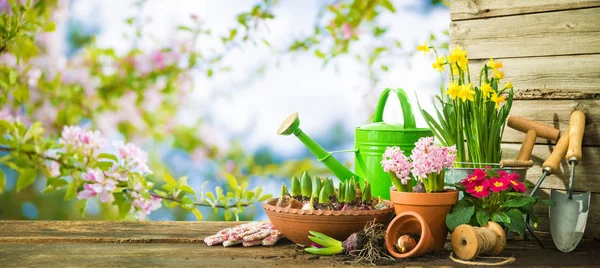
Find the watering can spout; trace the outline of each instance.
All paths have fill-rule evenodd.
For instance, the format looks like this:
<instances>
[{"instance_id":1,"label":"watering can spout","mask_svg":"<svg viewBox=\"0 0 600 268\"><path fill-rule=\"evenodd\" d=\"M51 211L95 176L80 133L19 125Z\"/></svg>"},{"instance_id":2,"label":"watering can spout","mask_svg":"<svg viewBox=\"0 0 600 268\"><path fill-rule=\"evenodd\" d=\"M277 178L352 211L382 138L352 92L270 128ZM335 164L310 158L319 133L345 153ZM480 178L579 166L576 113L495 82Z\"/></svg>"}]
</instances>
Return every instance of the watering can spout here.
<instances>
[{"instance_id":1,"label":"watering can spout","mask_svg":"<svg viewBox=\"0 0 600 268\"><path fill-rule=\"evenodd\" d=\"M357 175L352 172L336 159L332 155L332 153L327 151L302 131L299 126L300 122L298 112L292 114L282 123L277 132L278 135L289 135L294 134L316 157L321 162L330 170L342 181L344 181L353 177L359 179Z\"/></svg>"}]
</instances>

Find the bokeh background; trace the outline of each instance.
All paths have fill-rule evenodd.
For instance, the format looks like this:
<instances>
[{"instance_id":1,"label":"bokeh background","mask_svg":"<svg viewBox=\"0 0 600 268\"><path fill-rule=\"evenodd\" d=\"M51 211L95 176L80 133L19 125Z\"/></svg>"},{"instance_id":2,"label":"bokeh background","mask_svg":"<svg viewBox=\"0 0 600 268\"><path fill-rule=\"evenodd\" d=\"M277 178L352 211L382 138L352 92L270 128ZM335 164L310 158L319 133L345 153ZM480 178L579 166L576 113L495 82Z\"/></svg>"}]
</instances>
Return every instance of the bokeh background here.
<instances>
[{"instance_id":1,"label":"bokeh background","mask_svg":"<svg viewBox=\"0 0 600 268\"><path fill-rule=\"evenodd\" d=\"M124 0L61 0L53 15L57 31L40 35L38 41L44 49L44 53L31 62L44 73L59 69L63 83L76 84L91 95L106 89L106 81L85 71L79 64L94 49L109 49L114 55L126 55L133 50L148 54L151 59L165 61L166 54L152 54L164 48L176 51L183 46L202 53L209 62L207 69L202 64L185 72L186 81L178 81L175 102L170 102L168 113L156 107L166 106L160 79L133 95L125 89L111 102L112 108L76 122L97 128L110 137L135 142L151 154L151 168L168 170L176 176L187 176L191 187L212 189L216 186L227 187L222 175L226 172L248 181L250 188L262 185L263 191L277 196L282 182L286 183L290 176L307 169L318 175L330 175L296 138L275 135L280 124L291 112L299 112L303 130L329 151L353 148L355 127L368 123L380 92L387 87L401 87L409 94L419 125L426 125L417 110L417 96L425 109L432 109L431 100L444 80L431 68L432 56L416 52L416 47L425 41L439 45L439 49L447 49L449 10L443 2L423 0L391 1L396 12L380 11L375 18L353 29L352 43L343 54L328 53L337 46L336 41L322 34L315 35L315 26L326 25L331 18L327 13L328 7L354 1L280 1L268 9L274 16L251 31L247 40L224 42L219 36L231 37L231 29L241 26L238 14L246 12L262 1L244 0L207 1L177 0L128 1ZM6 167L2 167L8 177L5 193L0 196L0 219L89 220L116 220L117 212L111 205L89 200L83 219L73 201L63 201L64 192L43 193L45 182L41 177L34 186L19 193L14 190L16 174ZM54 105L50 99L41 101L33 113L21 115L46 122L49 129L58 128L61 112L66 106ZM163 208L149 215L151 220L196 220L192 214L184 210ZM398 121L402 117L397 102L391 98L383 118L387 121ZM188 25L199 26L211 32L192 41L186 38ZM241 220L266 218L259 205L239 215ZM203 207L204 220L223 220L223 212ZM319 44L300 49L295 46L316 35ZM341 154L336 157L351 166L353 155ZM148 123L152 117L162 118L156 123ZM138 70L151 67L136 64ZM376 33L376 28L386 33ZM67 114L79 112L68 110Z\"/></svg>"}]
</instances>

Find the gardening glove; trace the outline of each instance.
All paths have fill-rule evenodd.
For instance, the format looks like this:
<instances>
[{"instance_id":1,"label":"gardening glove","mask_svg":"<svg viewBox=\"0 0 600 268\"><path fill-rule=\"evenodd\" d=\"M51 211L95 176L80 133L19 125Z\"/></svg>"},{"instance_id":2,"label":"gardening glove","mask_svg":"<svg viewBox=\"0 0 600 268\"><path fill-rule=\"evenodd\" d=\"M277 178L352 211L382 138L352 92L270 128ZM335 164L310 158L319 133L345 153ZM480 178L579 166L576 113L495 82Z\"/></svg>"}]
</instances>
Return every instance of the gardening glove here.
<instances>
[{"instance_id":1,"label":"gardening glove","mask_svg":"<svg viewBox=\"0 0 600 268\"><path fill-rule=\"evenodd\" d=\"M283 235L268 221L261 221L259 222L253 222L244 224L234 227L225 229L220 231L216 234L208 237L203 240L209 246L221 244L225 247L236 245L241 243L244 247L256 246L257 245L270 246L275 244Z\"/></svg>"}]
</instances>

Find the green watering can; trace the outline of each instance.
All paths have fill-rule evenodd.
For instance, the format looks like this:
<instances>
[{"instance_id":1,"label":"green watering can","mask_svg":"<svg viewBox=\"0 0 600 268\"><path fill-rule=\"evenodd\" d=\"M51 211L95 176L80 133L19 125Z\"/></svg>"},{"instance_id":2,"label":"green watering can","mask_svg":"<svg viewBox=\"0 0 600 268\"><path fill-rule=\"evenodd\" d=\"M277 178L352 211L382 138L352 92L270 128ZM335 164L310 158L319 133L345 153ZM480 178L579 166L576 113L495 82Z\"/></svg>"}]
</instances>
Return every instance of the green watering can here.
<instances>
[{"instance_id":1,"label":"green watering can","mask_svg":"<svg viewBox=\"0 0 600 268\"><path fill-rule=\"evenodd\" d=\"M381 197L389 200L391 183L388 173L383 171L381 164L382 156L388 146L399 146L404 152L406 156L410 155L415 143L419 138L433 135L430 129L424 128L416 128L414 116L406 94L402 89L388 89L383 91L377 103L373 123L356 128L355 135L355 149L332 152L327 151L302 131L299 127L300 123L298 113L293 113L282 123L277 133L281 135L289 135L294 134L316 157L342 181L355 177L360 182L366 179L372 186L372 195ZM382 118L386 102L390 92L395 93L400 102L403 115L403 124L391 124L383 122ZM340 152L355 152L355 174L331 155Z\"/></svg>"}]
</instances>

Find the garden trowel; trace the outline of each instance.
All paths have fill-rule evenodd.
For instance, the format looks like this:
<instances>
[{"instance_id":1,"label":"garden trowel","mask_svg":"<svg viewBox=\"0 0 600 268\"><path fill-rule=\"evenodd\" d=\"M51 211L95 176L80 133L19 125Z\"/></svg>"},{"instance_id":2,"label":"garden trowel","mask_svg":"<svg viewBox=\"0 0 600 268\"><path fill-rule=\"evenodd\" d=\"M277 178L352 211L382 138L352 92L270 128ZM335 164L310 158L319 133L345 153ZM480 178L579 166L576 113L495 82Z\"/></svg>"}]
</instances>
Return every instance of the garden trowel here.
<instances>
[{"instance_id":1,"label":"garden trowel","mask_svg":"<svg viewBox=\"0 0 600 268\"><path fill-rule=\"evenodd\" d=\"M567 193L552 189L550 197L554 204L550 209L550 227L553 240L557 248L563 252L570 252L574 250L580 241L584 233L588 216L590 201L590 191L580 194L573 194L573 189L575 168L582 157L582 152L581 148L585 124L585 114L580 111L576 111L571 114L569 130L569 144L566 156L570 166L570 178Z\"/></svg>"}]
</instances>

